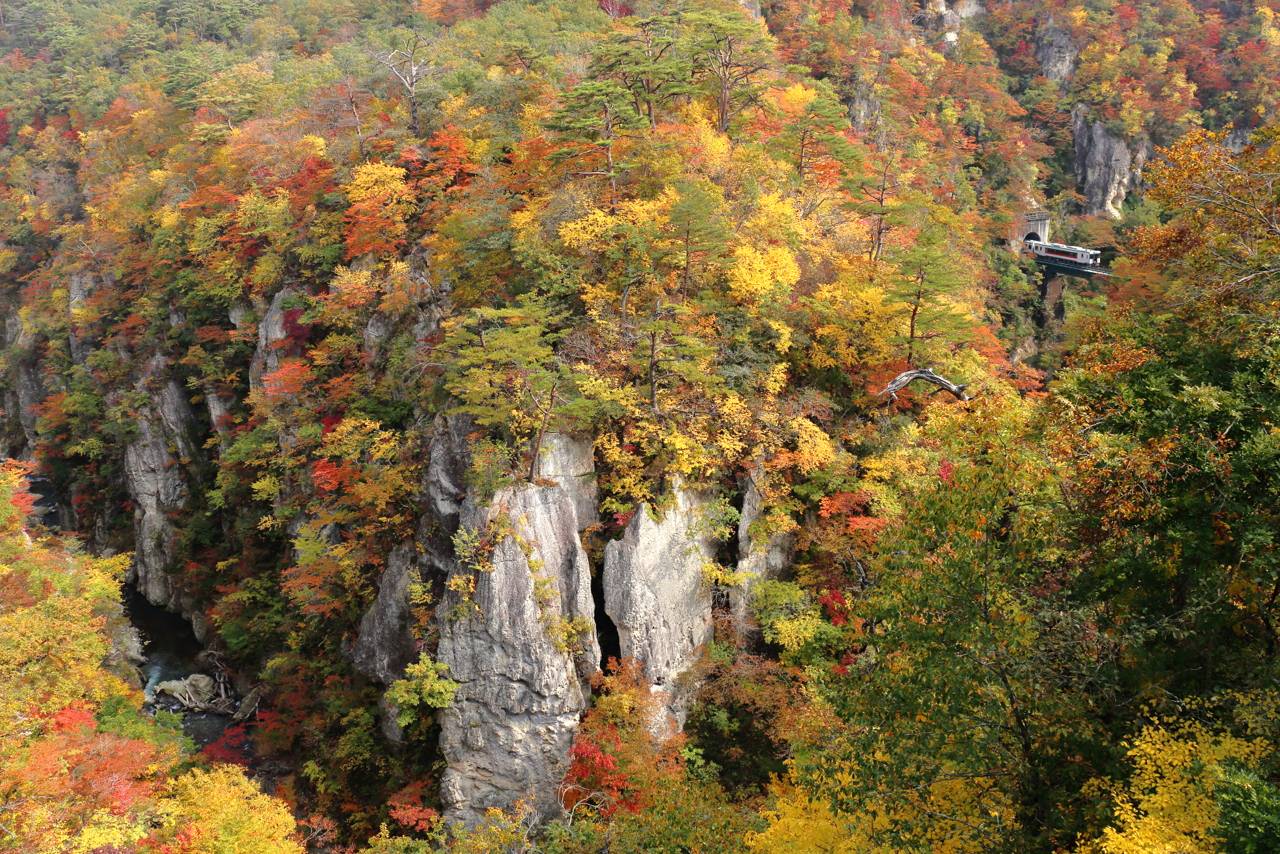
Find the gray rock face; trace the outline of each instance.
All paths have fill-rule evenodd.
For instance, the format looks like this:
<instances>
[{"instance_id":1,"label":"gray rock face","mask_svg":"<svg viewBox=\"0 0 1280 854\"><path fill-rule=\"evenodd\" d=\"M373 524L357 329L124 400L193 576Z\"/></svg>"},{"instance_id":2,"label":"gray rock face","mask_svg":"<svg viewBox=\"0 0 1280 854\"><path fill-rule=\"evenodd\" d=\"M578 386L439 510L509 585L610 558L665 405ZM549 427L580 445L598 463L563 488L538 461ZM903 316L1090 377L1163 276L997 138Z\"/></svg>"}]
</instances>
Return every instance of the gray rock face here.
<instances>
[{"instance_id":1,"label":"gray rock face","mask_svg":"<svg viewBox=\"0 0 1280 854\"><path fill-rule=\"evenodd\" d=\"M4 454L10 457L25 457L34 446L36 439L36 406L44 400L46 393L39 376L35 337L25 328L18 313L14 310L4 317L4 345L10 352L21 356L13 359L10 375L3 384L4 408L9 419L16 417L16 424L10 425L15 429L5 431Z\"/></svg>"},{"instance_id":2,"label":"gray rock face","mask_svg":"<svg viewBox=\"0 0 1280 854\"><path fill-rule=\"evenodd\" d=\"M751 589L758 580L777 578L790 563L794 550L794 536L790 533L774 534L759 542L752 536L751 527L763 516L763 500L756 482L758 474L754 472L747 480L738 530L738 559L737 571L744 579L741 585L730 589L728 593L730 610L739 634L747 628Z\"/></svg>"},{"instance_id":3,"label":"gray rock face","mask_svg":"<svg viewBox=\"0 0 1280 854\"><path fill-rule=\"evenodd\" d=\"M364 616L350 654L357 669L385 684L397 679L420 654L411 631L409 589L415 581L474 575L476 587L469 596L447 591L439 609L440 641L434 657L450 666L450 676L462 685L455 704L442 714L441 748L448 766L441 785L448 819L472 824L491 806L507 808L523 798L545 817L560 812L558 792L580 716L590 702L586 680L597 670L600 654L595 634L589 568L577 533L588 524L579 518L579 508L595 519L595 484L590 441L548 435L542 477L557 485L522 485L505 490L483 507L466 498L469 418L443 415L435 421L420 497L422 511L416 537L391 551L374 602ZM482 572L457 563L451 538L460 525L479 531L500 520L514 532L496 545ZM391 710L383 710L383 731L392 742L399 739ZM570 624L582 632L563 636Z\"/></svg>"},{"instance_id":4,"label":"gray rock face","mask_svg":"<svg viewBox=\"0 0 1280 854\"><path fill-rule=\"evenodd\" d=\"M350 651L353 665L371 679L387 684L403 675L405 667L416 659L419 653L410 626L410 584L444 577L452 567L452 536L457 529L465 492L464 477L468 462L466 436L470 421L458 416L440 416L435 420L420 497L422 509L414 540L400 544L389 553L385 570L379 580L377 597L362 617L358 633Z\"/></svg>"},{"instance_id":5,"label":"gray rock face","mask_svg":"<svg viewBox=\"0 0 1280 854\"><path fill-rule=\"evenodd\" d=\"M445 276L439 276L439 282L434 279L430 252L424 247L418 244L405 256L407 289L414 299L413 323L410 332L417 341L429 337L438 331L443 320L451 311L451 284ZM398 320L378 310L371 314L362 332L363 356L367 365L375 365L385 358L387 344L403 326ZM357 270L372 269L375 265L372 256L363 256L353 261L352 268Z\"/></svg>"},{"instance_id":6,"label":"gray rock face","mask_svg":"<svg viewBox=\"0 0 1280 854\"><path fill-rule=\"evenodd\" d=\"M1077 105L1072 112L1075 175L1081 191L1085 198L1085 212L1089 215L1104 215L1118 220L1121 216L1121 209L1128 194L1140 185L1142 170L1153 151L1150 141L1144 136L1131 143L1113 133L1103 122L1089 119L1088 107Z\"/></svg>"},{"instance_id":7,"label":"gray rock face","mask_svg":"<svg viewBox=\"0 0 1280 854\"><path fill-rule=\"evenodd\" d=\"M715 543L704 531L703 517L709 497L677 486L674 505L655 521L647 505L642 505L628 525L623 537L606 546L603 573L605 610L618 629L622 656L639 660L655 691L665 695L664 708L682 727L689 691L677 679L695 662L698 650L712 638L712 587L703 577L702 566L715 555ZM663 729L664 722L658 721L654 729Z\"/></svg>"},{"instance_id":8,"label":"gray rock face","mask_svg":"<svg viewBox=\"0 0 1280 854\"><path fill-rule=\"evenodd\" d=\"M23 435L25 439L27 449L33 448L36 440L37 405L44 401L46 394L35 364L24 361L15 365L13 391Z\"/></svg>"},{"instance_id":9,"label":"gray rock face","mask_svg":"<svg viewBox=\"0 0 1280 854\"><path fill-rule=\"evenodd\" d=\"M880 122L882 106L879 100L870 94L871 89L868 85L854 90L852 94L845 98L843 102L847 108L849 119L854 128L861 133L867 133L874 129Z\"/></svg>"},{"instance_id":10,"label":"gray rock face","mask_svg":"<svg viewBox=\"0 0 1280 854\"><path fill-rule=\"evenodd\" d=\"M189 492L182 466L195 458L194 419L186 398L175 380L164 376L164 359L159 354L150 360L137 387L149 395L148 403L138 413L136 438L126 447L124 457L125 485L134 503L135 558L128 578L151 603L181 611L182 604L168 572L173 568L176 532L170 517L186 509Z\"/></svg>"},{"instance_id":11,"label":"gray rock face","mask_svg":"<svg viewBox=\"0 0 1280 854\"><path fill-rule=\"evenodd\" d=\"M294 295L294 291L286 287L277 292L273 297L258 325L258 342L250 366L249 377L251 387L259 387L263 374L276 370L279 366L281 342L286 339L285 318L286 304Z\"/></svg>"},{"instance_id":12,"label":"gray rock face","mask_svg":"<svg viewBox=\"0 0 1280 854\"><path fill-rule=\"evenodd\" d=\"M472 824L490 807L508 808L521 799L545 819L561 812L558 788L569 765L569 753L580 716L590 703L586 680L598 667L599 651L595 635L588 562L578 536L579 525L574 498L561 486L520 485L503 490L484 508L468 502L461 515L465 530L490 531L495 523L510 527L479 568L459 563L454 578L474 578L474 591L468 595L450 591L440 606L440 640L437 659L449 666L449 676L461 684L456 701L441 714L441 749L448 765L441 782L447 819ZM564 637L570 620L582 632Z\"/></svg>"},{"instance_id":13,"label":"gray rock face","mask_svg":"<svg viewBox=\"0 0 1280 854\"><path fill-rule=\"evenodd\" d=\"M171 605L173 594L171 581L166 571L173 563L173 541L175 533L168 516L185 508L188 495L186 484L176 469L176 461L169 452L167 441L159 424L149 414L140 414L137 437L125 450L126 483L135 505L134 518L135 558L129 577L150 603L165 606Z\"/></svg>"},{"instance_id":14,"label":"gray rock face","mask_svg":"<svg viewBox=\"0 0 1280 854\"><path fill-rule=\"evenodd\" d=\"M204 397L211 424L220 437L226 438L230 435L231 413L231 403L228 397L223 395L212 383L206 383L204 390Z\"/></svg>"},{"instance_id":15,"label":"gray rock face","mask_svg":"<svg viewBox=\"0 0 1280 854\"><path fill-rule=\"evenodd\" d=\"M465 477L469 459L467 433L471 426L469 420L461 416L440 416L435 423L429 454L426 477L426 496L428 508L438 518L452 521L455 529L466 495Z\"/></svg>"},{"instance_id":16,"label":"gray rock face","mask_svg":"<svg viewBox=\"0 0 1280 854\"><path fill-rule=\"evenodd\" d=\"M1057 83L1062 84L1070 80L1074 74L1079 52L1068 31L1055 24L1050 17L1037 33L1035 55L1045 77Z\"/></svg>"},{"instance_id":17,"label":"gray rock face","mask_svg":"<svg viewBox=\"0 0 1280 854\"><path fill-rule=\"evenodd\" d=\"M352 649L352 663L360 671L371 678L384 684L388 684L403 675L405 668L417 658L408 624L410 599L409 587L417 578L415 547L411 541L397 545L388 555L384 571L379 581L377 598L362 617L357 637Z\"/></svg>"},{"instance_id":18,"label":"gray rock face","mask_svg":"<svg viewBox=\"0 0 1280 854\"><path fill-rule=\"evenodd\" d=\"M540 446L537 470L539 478L556 482L566 489L574 499L580 530L598 521L598 499L594 468L593 441L588 438L577 438L557 433L552 433L545 436Z\"/></svg>"},{"instance_id":19,"label":"gray rock face","mask_svg":"<svg viewBox=\"0 0 1280 854\"><path fill-rule=\"evenodd\" d=\"M958 40L958 35L957 31L965 21L981 13L983 9L979 0L958 0L950 5L944 0L928 0L925 11L928 24L936 29L945 30L947 42L954 42Z\"/></svg>"},{"instance_id":20,"label":"gray rock face","mask_svg":"<svg viewBox=\"0 0 1280 854\"><path fill-rule=\"evenodd\" d=\"M1250 144L1251 132L1248 128L1242 128L1238 127L1231 130L1223 144L1231 152L1237 154L1241 153Z\"/></svg>"},{"instance_id":21,"label":"gray rock face","mask_svg":"<svg viewBox=\"0 0 1280 854\"><path fill-rule=\"evenodd\" d=\"M466 494L465 476L470 459L467 436L473 425L467 416L441 415L435 418L428 448L428 459L419 493L420 512L413 542L401 544L388 555L387 566L379 581L377 598L362 618L358 634L350 651L354 666L371 678L386 684L401 677L406 666L418 657L417 645L411 631L409 591L411 583L442 579L453 566L452 541ZM437 332L449 305L447 284L433 290L427 256L420 246L408 255L408 276L414 291L421 295L411 335L420 340ZM395 331L385 316L375 313L364 330L365 349L370 358L376 358ZM381 723L390 740L397 741L400 735L392 714L383 714ZM270 347L260 335L260 350Z\"/></svg>"},{"instance_id":22,"label":"gray rock face","mask_svg":"<svg viewBox=\"0 0 1280 854\"><path fill-rule=\"evenodd\" d=\"M370 317L362 334L363 348L363 353L371 357L376 357L394 332L394 323L388 316L380 312L374 312Z\"/></svg>"},{"instance_id":23,"label":"gray rock face","mask_svg":"<svg viewBox=\"0 0 1280 854\"><path fill-rule=\"evenodd\" d=\"M68 341L73 361L82 365L90 352L87 344L75 331L75 317L78 311L84 304L95 288L95 280L93 275L84 271L77 271L68 276L67 283L68 317L71 322L71 331L68 337Z\"/></svg>"},{"instance_id":24,"label":"gray rock face","mask_svg":"<svg viewBox=\"0 0 1280 854\"><path fill-rule=\"evenodd\" d=\"M242 300L238 300L228 307L228 319L238 331L242 331L253 322L252 308L248 303Z\"/></svg>"},{"instance_id":25,"label":"gray rock face","mask_svg":"<svg viewBox=\"0 0 1280 854\"><path fill-rule=\"evenodd\" d=\"M140 631L129 621L122 608L116 608L108 615L106 621L106 629L109 640L108 653L103 663L104 667L135 687L142 687L145 681L142 677L140 666L145 663L144 646Z\"/></svg>"}]
</instances>

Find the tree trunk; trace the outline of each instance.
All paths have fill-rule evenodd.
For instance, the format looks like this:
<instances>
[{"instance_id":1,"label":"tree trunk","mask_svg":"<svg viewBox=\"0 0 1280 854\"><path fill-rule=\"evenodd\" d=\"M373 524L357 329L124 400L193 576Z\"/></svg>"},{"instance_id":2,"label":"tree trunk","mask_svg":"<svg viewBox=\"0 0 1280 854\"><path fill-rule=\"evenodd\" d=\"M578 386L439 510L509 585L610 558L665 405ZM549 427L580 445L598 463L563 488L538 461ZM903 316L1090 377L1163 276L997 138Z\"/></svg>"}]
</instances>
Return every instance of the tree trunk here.
<instances>
[{"instance_id":1,"label":"tree trunk","mask_svg":"<svg viewBox=\"0 0 1280 854\"><path fill-rule=\"evenodd\" d=\"M365 156L365 141L362 123L355 98L354 88L349 79L346 84L348 105L354 121L358 144L358 151L361 161Z\"/></svg>"},{"instance_id":2,"label":"tree trunk","mask_svg":"<svg viewBox=\"0 0 1280 854\"><path fill-rule=\"evenodd\" d=\"M727 80L722 80L718 97L718 130L722 133L727 133L728 128L731 97L730 87Z\"/></svg>"},{"instance_id":3,"label":"tree trunk","mask_svg":"<svg viewBox=\"0 0 1280 854\"><path fill-rule=\"evenodd\" d=\"M649 382L650 390L649 399L651 411L655 414L658 414L657 397L657 344L658 332L655 330L650 333L649 362Z\"/></svg>"},{"instance_id":4,"label":"tree trunk","mask_svg":"<svg viewBox=\"0 0 1280 854\"><path fill-rule=\"evenodd\" d=\"M920 308L923 295L922 282L923 284L923 272L917 277L917 290L914 297L910 318L908 347L906 359L908 366L912 366L914 357L914 343L916 339L916 332L918 313Z\"/></svg>"},{"instance_id":5,"label":"tree trunk","mask_svg":"<svg viewBox=\"0 0 1280 854\"><path fill-rule=\"evenodd\" d=\"M958 399L964 401L972 399L966 392L966 385L956 384L937 374L930 368L908 370L900 374L888 383L886 387L880 394L889 396L890 401L896 400L898 392L915 380L923 380L933 384L950 393Z\"/></svg>"},{"instance_id":6,"label":"tree trunk","mask_svg":"<svg viewBox=\"0 0 1280 854\"><path fill-rule=\"evenodd\" d=\"M540 424L531 441L531 456L528 473L528 479L531 483L536 480L538 472L538 465L541 445L545 435L555 404L557 387L554 383L548 394L548 400Z\"/></svg>"}]
</instances>

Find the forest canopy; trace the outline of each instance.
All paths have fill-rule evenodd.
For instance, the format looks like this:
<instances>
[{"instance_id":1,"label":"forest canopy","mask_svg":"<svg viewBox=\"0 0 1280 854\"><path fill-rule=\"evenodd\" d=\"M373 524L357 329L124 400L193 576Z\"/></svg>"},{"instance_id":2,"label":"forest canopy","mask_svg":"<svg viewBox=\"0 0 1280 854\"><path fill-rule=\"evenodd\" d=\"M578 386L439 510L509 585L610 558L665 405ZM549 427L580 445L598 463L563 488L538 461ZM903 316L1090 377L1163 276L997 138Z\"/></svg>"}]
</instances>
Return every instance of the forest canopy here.
<instances>
[{"instance_id":1,"label":"forest canopy","mask_svg":"<svg viewBox=\"0 0 1280 854\"><path fill-rule=\"evenodd\" d=\"M0 484L0 851L897 851L1262 852L1280 849L1280 481L1280 1L1053 0L1049 2L478 0L351 3L340 0L3 0L0 4ZM187 619L252 707L215 743L199 750L135 685L121 584ZM1057 242L1101 250L1105 268L1059 276L1022 250L1031 212Z\"/></svg>"}]
</instances>

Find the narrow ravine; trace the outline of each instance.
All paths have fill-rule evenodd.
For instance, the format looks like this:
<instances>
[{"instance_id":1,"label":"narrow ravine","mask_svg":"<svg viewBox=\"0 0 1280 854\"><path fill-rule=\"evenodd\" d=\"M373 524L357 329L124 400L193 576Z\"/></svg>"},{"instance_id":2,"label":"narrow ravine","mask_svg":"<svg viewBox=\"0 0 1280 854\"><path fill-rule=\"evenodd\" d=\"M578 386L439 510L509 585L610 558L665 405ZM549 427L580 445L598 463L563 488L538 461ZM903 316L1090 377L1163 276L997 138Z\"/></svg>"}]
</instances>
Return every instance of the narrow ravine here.
<instances>
[{"instance_id":1,"label":"narrow ravine","mask_svg":"<svg viewBox=\"0 0 1280 854\"><path fill-rule=\"evenodd\" d=\"M176 711L182 714L184 733L202 747L219 739L231 722L231 715L185 710L179 702L163 694L157 697L156 687L164 682L185 679L195 674L213 675L206 652L197 639L189 623L179 615L149 603L132 585L123 585L122 598L126 615L141 635L145 661L140 667L147 708Z\"/></svg>"}]
</instances>

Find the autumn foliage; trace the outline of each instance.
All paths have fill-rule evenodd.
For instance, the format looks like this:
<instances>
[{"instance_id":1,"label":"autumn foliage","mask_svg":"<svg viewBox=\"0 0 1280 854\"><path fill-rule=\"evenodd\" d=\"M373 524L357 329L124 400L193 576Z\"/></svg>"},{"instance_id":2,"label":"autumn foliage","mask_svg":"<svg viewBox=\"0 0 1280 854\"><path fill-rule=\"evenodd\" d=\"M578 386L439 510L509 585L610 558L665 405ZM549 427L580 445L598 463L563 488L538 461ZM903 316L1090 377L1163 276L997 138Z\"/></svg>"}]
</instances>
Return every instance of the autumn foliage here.
<instances>
[{"instance_id":1,"label":"autumn foliage","mask_svg":"<svg viewBox=\"0 0 1280 854\"><path fill-rule=\"evenodd\" d=\"M1280 46L1277 0L1072 0L923 3L888 0L422 2L68 0L0 4L0 451L29 461L0 471L0 848L47 850L297 850L293 819L232 764L252 752L279 770L279 790L321 848L388 850L1058 851L1227 846L1266 851L1277 773L1273 738L1246 706L1269 708L1280 636L1276 469L1276 212ZM542 822L515 803L466 832L443 821L438 718L460 691L435 656L449 617L439 606L460 551L456 517L525 481L552 490L539 459L552 435L590 436L600 522L582 535L592 566L638 514L667 507L677 484L706 495L709 558L699 575L717 630L681 683L685 733L674 736L633 661L598 678L567 762L563 816ZM263 688L257 718L192 758L165 720L141 717L128 672L109 673L128 548L142 556L236 674ZM1104 249L1111 278L1049 280L1008 238L1028 207L1045 207L1060 239ZM1114 146L1116 216L1084 216L1083 168L1099 139ZM967 389L964 401L915 383L891 399L882 390L905 370L929 367ZM20 485L25 472L45 479L42 501ZM41 503L66 535L37 526Z\"/></svg>"}]
</instances>

